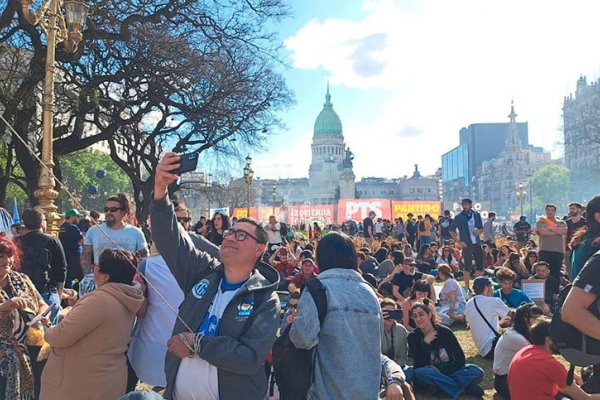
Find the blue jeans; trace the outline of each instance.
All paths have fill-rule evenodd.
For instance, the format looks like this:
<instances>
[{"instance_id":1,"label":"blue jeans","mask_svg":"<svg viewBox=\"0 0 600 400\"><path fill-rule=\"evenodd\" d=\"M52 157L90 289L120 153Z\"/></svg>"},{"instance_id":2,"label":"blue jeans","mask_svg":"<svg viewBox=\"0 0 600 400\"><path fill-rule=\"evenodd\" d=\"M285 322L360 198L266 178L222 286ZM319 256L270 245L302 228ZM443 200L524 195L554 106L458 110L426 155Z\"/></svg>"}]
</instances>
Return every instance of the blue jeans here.
<instances>
[{"instance_id":1,"label":"blue jeans","mask_svg":"<svg viewBox=\"0 0 600 400\"><path fill-rule=\"evenodd\" d=\"M458 398L469 385L477 384L483 380L483 371L479 366L472 364L466 364L463 368L449 375L442 374L442 373L430 366L420 367L419 368L407 367L404 370L407 381L418 386L432 386L450 396L454 399Z\"/></svg>"},{"instance_id":2,"label":"blue jeans","mask_svg":"<svg viewBox=\"0 0 600 400\"><path fill-rule=\"evenodd\" d=\"M41 293L42 297L48 306L51 307L54 305L54 309L52 311L50 315L50 321L52 325L56 325L58 322L58 313L60 309L60 304L61 302L57 292L55 291L48 291Z\"/></svg>"}]
</instances>

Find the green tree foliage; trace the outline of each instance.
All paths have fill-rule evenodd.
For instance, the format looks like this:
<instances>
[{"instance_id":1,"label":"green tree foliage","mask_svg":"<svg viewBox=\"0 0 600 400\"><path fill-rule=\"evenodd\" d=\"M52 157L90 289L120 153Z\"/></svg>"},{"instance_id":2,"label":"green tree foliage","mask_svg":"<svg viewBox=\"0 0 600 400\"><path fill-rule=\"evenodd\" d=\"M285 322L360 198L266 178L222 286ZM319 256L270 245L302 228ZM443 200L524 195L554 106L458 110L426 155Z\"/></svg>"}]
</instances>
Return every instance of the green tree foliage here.
<instances>
[{"instance_id":1,"label":"green tree foliage","mask_svg":"<svg viewBox=\"0 0 600 400\"><path fill-rule=\"evenodd\" d=\"M90 12L79 49L71 55L60 44L57 49L56 112L53 147L56 166L55 174L59 175L62 156L86 149L98 142L108 142L112 159L130 178L139 221L144 220L148 212L154 169L163 151L173 149L178 152L211 150L223 155L238 157L250 148L263 146L269 134L282 124L276 115L292 103L292 96L281 75L281 42L277 36L277 23L290 12L284 0L108 0L90 2ZM15 129L17 135L27 141L39 154L41 130L39 115L46 49L45 36L39 26L31 27L24 18L18 0L0 2L0 45L10 50L5 60L21 60L11 64L8 81L0 84L5 90L0 92L0 112ZM11 138L17 160L25 174L23 182L31 201L38 182L38 163L21 142ZM13 132L0 122L0 136L11 136ZM0 178L0 196L3 182Z\"/></svg>"},{"instance_id":2,"label":"green tree foliage","mask_svg":"<svg viewBox=\"0 0 600 400\"><path fill-rule=\"evenodd\" d=\"M544 210L546 204L551 203L557 205L557 215L563 215L567 210L567 206L569 198L570 173L569 169L561 165L551 164L540 169L533 175L529 189L533 195L533 201L534 209L540 212Z\"/></svg>"},{"instance_id":3,"label":"green tree foliage","mask_svg":"<svg viewBox=\"0 0 600 400\"><path fill-rule=\"evenodd\" d=\"M119 192L124 192L131 196L131 183L127 175L112 160L109 154L97 151L89 151L83 150L63 156L60 160L62 176L62 180L67 186L68 191L77 199L86 210L93 210L100 211L104 207L106 198ZM59 199L61 211L73 207L80 207L71 202L65 190L61 190ZM97 194L88 194L87 188L92 185L97 188ZM105 171L106 174L104 178L98 178L95 172L99 170Z\"/></svg>"}]
</instances>

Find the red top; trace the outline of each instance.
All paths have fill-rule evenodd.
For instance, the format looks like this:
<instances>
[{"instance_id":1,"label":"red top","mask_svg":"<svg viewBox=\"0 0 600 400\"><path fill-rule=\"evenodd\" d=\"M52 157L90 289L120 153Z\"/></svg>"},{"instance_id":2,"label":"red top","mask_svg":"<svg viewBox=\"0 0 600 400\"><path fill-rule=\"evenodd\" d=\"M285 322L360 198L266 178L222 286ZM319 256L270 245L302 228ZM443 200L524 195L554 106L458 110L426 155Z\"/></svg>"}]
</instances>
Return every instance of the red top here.
<instances>
[{"instance_id":1,"label":"red top","mask_svg":"<svg viewBox=\"0 0 600 400\"><path fill-rule=\"evenodd\" d=\"M508 382L510 390L510 395L512 399L542 400L554 400L560 389L567 385L567 372L566 368L541 346L530 345L525 347L516 353L510 365L508 375Z\"/></svg>"},{"instance_id":2,"label":"red top","mask_svg":"<svg viewBox=\"0 0 600 400\"><path fill-rule=\"evenodd\" d=\"M282 262L278 262L274 267L278 272L282 273L284 277L288 277L288 276L292 275L295 268L292 264L288 262L284 263Z\"/></svg>"},{"instance_id":3,"label":"red top","mask_svg":"<svg viewBox=\"0 0 600 400\"><path fill-rule=\"evenodd\" d=\"M304 274L301 272L297 274L296 274L291 281L294 285L298 288L302 287L307 280L317 277L317 275L314 271L311 276L307 279L304 278Z\"/></svg>"}]
</instances>

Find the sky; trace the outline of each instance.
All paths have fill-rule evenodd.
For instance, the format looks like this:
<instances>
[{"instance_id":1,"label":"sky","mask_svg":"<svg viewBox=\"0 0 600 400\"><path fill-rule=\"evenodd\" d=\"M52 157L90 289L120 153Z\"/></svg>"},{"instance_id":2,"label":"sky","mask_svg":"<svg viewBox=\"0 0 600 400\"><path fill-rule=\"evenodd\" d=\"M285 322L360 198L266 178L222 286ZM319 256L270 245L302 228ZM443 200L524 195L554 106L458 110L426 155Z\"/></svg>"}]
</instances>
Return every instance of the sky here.
<instances>
[{"instance_id":1,"label":"sky","mask_svg":"<svg viewBox=\"0 0 600 400\"><path fill-rule=\"evenodd\" d=\"M295 94L296 106L280 115L288 129L272 133L267 152L252 154L255 177L266 178L308 177L310 151L314 122L325 101L326 82L329 77L333 107L341 118L346 143L355 154L354 172L358 179L371 176L393 178L411 174L417 163L423 175L433 174L441 165L441 155L458 145L460 129L474 123L507 122L513 100L518 122L528 122L530 143L552 152L555 158L562 157L562 104L565 96L574 93L577 79L584 74L590 83L600 78L600 54L597 50L597 16L600 12L600 1L519 0L490 1L472 0L290 0L295 16L282 22L278 28L285 47L283 55L290 67L282 73Z\"/></svg>"}]
</instances>

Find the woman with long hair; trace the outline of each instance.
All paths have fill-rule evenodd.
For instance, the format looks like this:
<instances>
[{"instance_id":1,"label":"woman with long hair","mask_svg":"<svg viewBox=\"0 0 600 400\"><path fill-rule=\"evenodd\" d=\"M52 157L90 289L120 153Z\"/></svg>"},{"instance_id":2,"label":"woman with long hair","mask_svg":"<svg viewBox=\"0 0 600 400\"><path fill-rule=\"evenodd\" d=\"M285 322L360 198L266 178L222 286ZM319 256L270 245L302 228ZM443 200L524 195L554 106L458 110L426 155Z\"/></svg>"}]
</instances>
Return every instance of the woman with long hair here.
<instances>
[{"instance_id":1,"label":"woman with long hair","mask_svg":"<svg viewBox=\"0 0 600 400\"><path fill-rule=\"evenodd\" d=\"M453 256L451 248L448 246L444 246L442 249L441 254L437 257L436 261L436 265L440 265L444 264L450 266L451 270L457 273L458 269L458 262Z\"/></svg>"},{"instance_id":2,"label":"woman with long hair","mask_svg":"<svg viewBox=\"0 0 600 400\"><path fill-rule=\"evenodd\" d=\"M207 234L207 239L217 246L221 246L223 239L223 232L230 228L230 223L229 216L223 213L219 212L215 212L212 219L209 223L209 230Z\"/></svg>"},{"instance_id":3,"label":"woman with long hair","mask_svg":"<svg viewBox=\"0 0 600 400\"><path fill-rule=\"evenodd\" d=\"M423 303L418 302L411 307L410 314L416 325L416 329L408 337L409 348L414 360L413 367L407 367L405 371L408 381L413 383L415 388L426 387L433 387L445 393L454 399L464 394L483 398L484 390L479 384L483 378L483 370L475 364L466 364L465 355L456 337L451 329L440 324L429 306Z\"/></svg>"},{"instance_id":4,"label":"woman with long hair","mask_svg":"<svg viewBox=\"0 0 600 400\"><path fill-rule=\"evenodd\" d=\"M32 338L27 337L34 333L32 327L28 327L27 323L37 315L46 311L48 307L31 281L27 276L16 271L20 264L20 255L17 245L5 234L0 232L0 398L4 399L27 400L34 399L39 391L39 382L37 378L36 358L39 347L34 348L27 345L40 345L32 342Z\"/></svg>"},{"instance_id":5,"label":"woman with long hair","mask_svg":"<svg viewBox=\"0 0 600 400\"><path fill-rule=\"evenodd\" d=\"M571 279L574 280L580 272L588 258L600 249L600 196L596 196L589 201L586 207L586 226L576 231L570 241L569 246L572 251L571 262Z\"/></svg>"},{"instance_id":6,"label":"woman with long hair","mask_svg":"<svg viewBox=\"0 0 600 400\"><path fill-rule=\"evenodd\" d=\"M439 306L436 310L440 316L443 324L449 326L456 322L464 323L466 319L464 313L466 305L466 300L460 286L454 277L451 269L447 264L442 264L437 267L438 272L438 276L444 283L443 287L439 294Z\"/></svg>"},{"instance_id":7,"label":"woman with long hair","mask_svg":"<svg viewBox=\"0 0 600 400\"><path fill-rule=\"evenodd\" d=\"M499 395L506 399L510 399L507 377L509 366L515 354L524 347L530 344L529 339L529 332L531 325L540 317L544 315L542 309L533 304L522 304L516 311L514 316L511 321L511 328L502 335L499 340L494 351L493 372L494 370L494 388Z\"/></svg>"},{"instance_id":8,"label":"woman with long hair","mask_svg":"<svg viewBox=\"0 0 600 400\"><path fill-rule=\"evenodd\" d=\"M413 305L417 303L423 303L428 305L432 311L433 314L437 316L434 304L433 295L431 292L431 287L424 278L423 280L416 281L412 289L411 295L402 302L401 308L403 312L403 318L402 322L406 329L412 332L416 327L415 322L412 320L410 311Z\"/></svg>"},{"instance_id":9,"label":"woman with long hair","mask_svg":"<svg viewBox=\"0 0 600 400\"><path fill-rule=\"evenodd\" d=\"M504 244L500 246L496 261L495 266L502 266L508 259L510 255L513 251L508 244Z\"/></svg>"},{"instance_id":10,"label":"woman with long hair","mask_svg":"<svg viewBox=\"0 0 600 400\"><path fill-rule=\"evenodd\" d=\"M529 273L529 274L533 274L535 273L534 264L538 262L539 261L539 257L537 251L533 250L528 250L525 256L522 261Z\"/></svg>"}]
</instances>

